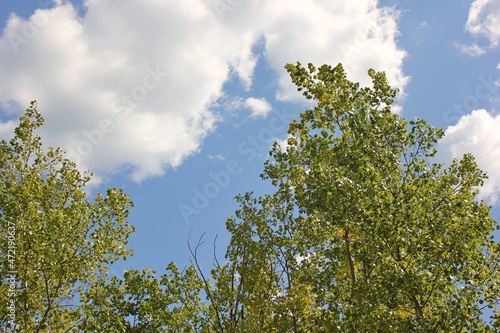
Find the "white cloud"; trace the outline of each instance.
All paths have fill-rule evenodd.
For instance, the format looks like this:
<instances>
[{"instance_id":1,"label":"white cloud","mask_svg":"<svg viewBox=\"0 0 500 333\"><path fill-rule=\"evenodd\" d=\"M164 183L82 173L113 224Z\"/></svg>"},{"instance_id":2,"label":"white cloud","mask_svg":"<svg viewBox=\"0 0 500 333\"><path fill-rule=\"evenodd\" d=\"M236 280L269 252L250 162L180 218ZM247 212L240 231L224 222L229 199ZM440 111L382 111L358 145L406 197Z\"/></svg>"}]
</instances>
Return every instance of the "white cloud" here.
<instances>
[{"instance_id":1,"label":"white cloud","mask_svg":"<svg viewBox=\"0 0 500 333\"><path fill-rule=\"evenodd\" d=\"M471 153L475 156L478 167L487 172L489 179L486 180L484 185L480 190L480 198L488 200L492 204L498 203L500 192L500 130L500 115L494 116L489 113L485 110L474 110L471 114L463 116L456 125L448 127L445 132L445 137L440 140L438 145L439 157L440 160L450 160L455 157L460 158L466 153Z\"/></svg>"},{"instance_id":2,"label":"white cloud","mask_svg":"<svg viewBox=\"0 0 500 333\"><path fill-rule=\"evenodd\" d=\"M466 30L472 34L479 37L484 37L488 39L490 43L490 47L494 48L498 46L500 41L500 0L475 0L470 7L468 19L466 23Z\"/></svg>"},{"instance_id":3,"label":"white cloud","mask_svg":"<svg viewBox=\"0 0 500 333\"><path fill-rule=\"evenodd\" d=\"M287 137L283 139L275 138L275 140L274 141L279 145L280 149L282 152L286 152L287 148L289 147L288 140L293 135L288 135Z\"/></svg>"},{"instance_id":4,"label":"white cloud","mask_svg":"<svg viewBox=\"0 0 500 333\"><path fill-rule=\"evenodd\" d=\"M266 117L268 114L272 109L271 105L263 98L258 99L256 98L250 97L245 100L244 105L251 110L251 117L255 118L262 117Z\"/></svg>"},{"instance_id":5,"label":"white cloud","mask_svg":"<svg viewBox=\"0 0 500 333\"><path fill-rule=\"evenodd\" d=\"M396 41L398 12L388 8L377 8L376 0L344 1L309 0L299 1L234 1L222 12L215 7L221 0L188 0L184 1L128 0L118 3L102 0L86 0L86 13L81 18L69 2L47 9L37 10L27 21L12 14L0 38L0 104L9 112L26 109L31 99L37 99L46 122L41 134L49 145L66 147L83 168L89 168L101 175L125 170L136 181L163 174L168 167L179 166L187 156L197 153L204 138L214 130L219 119L209 107L223 95L223 85L236 74L244 89L250 90L258 56L252 48L259 43L264 47L262 60L279 75L277 97L292 101L298 95L283 67L288 62L344 64L351 79L368 85L367 68L385 70L393 85L403 88L409 79L403 75L402 68L405 52L398 48ZM269 109L265 101L250 99L245 102L255 116L265 115Z\"/></svg>"},{"instance_id":6,"label":"white cloud","mask_svg":"<svg viewBox=\"0 0 500 333\"><path fill-rule=\"evenodd\" d=\"M291 5L291 1L283 0L267 1L265 38L266 36L266 58L273 68L280 73L278 99L287 100L297 100L299 95L283 68L284 64L299 61L304 65L312 61L315 65L328 64L335 65L339 62L343 63L351 80L358 81L365 85L371 85L371 81L366 73L369 68L386 72L391 84L403 90L408 81L408 77L403 76L402 65L406 53L397 46L396 39L398 35L397 23L399 16L399 12L392 8L376 8L377 1L373 0L349 1L329 1L325 0L311 1L301 1L299 5Z\"/></svg>"},{"instance_id":7,"label":"white cloud","mask_svg":"<svg viewBox=\"0 0 500 333\"><path fill-rule=\"evenodd\" d=\"M246 42L240 42L236 34L227 29L219 32L220 24L201 3L191 0L192 7L130 1L117 6L107 1L87 1L88 11L81 19L69 3L49 10L39 10L26 22L15 16L11 17L0 41L0 51L2 80L0 87L2 102L11 101L27 106L30 99L37 99L46 122L42 133L50 145L61 145L70 150L73 158L81 160L80 164L97 172L108 173L126 167L136 181L162 174L167 166L175 167L191 154L196 153L204 137L212 130L217 119L208 109L211 102L217 98L228 75L230 61L244 62L240 57ZM100 130L100 122L111 121L113 130ZM39 22L36 34L26 35L29 25L34 25ZM9 36L24 38L21 44L13 44ZM228 40L235 41L229 46Z\"/></svg>"},{"instance_id":8,"label":"white cloud","mask_svg":"<svg viewBox=\"0 0 500 333\"><path fill-rule=\"evenodd\" d=\"M271 105L264 97L260 98L250 97L246 99L238 96L232 96L224 95L213 105L218 107L223 110L226 117L237 114L243 110L250 110L250 117L254 119L261 117L266 117L272 109Z\"/></svg>"},{"instance_id":9,"label":"white cloud","mask_svg":"<svg viewBox=\"0 0 500 333\"><path fill-rule=\"evenodd\" d=\"M478 57L486 53L486 49L476 44L468 45L467 45L456 43L453 45L459 49L461 53L468 55L472 57Z\"/></svg>"},{"instance_id":10,"label":"white cloud","mask_svg":"<svg viewBox=\"0 0 500 333\"><path fill-rule=\"evenodd\" d=\"M11 121L8 121L4 122L0 122L0 138L2 138L6 140L12 138L12 137L14 134L14 130L17 125L17 122Z\"/></svg>"}]
</instances>

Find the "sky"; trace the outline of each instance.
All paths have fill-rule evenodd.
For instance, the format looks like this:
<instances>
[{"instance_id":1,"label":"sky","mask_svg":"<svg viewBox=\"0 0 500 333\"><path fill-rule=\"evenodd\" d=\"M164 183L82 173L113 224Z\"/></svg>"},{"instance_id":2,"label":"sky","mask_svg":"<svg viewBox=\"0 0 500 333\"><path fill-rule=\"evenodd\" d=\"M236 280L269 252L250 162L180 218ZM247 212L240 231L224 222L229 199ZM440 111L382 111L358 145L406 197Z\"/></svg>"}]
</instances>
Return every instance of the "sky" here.
<instances>
[{"instance_id":1,"label":"sky","mask_svg":"<svg viewBox=\"0 0 500 333\"><path fill-rule=\"evenodd\" d=\"M0 5L0 139L8 139L31 100L36 100L46 123L39 131L45 146L62 147L81 169L93 171L92 193L103 192L110 187L122 187L135 203L129 221L137 230L128 243L135 252L134 256L113 266L113 273L119 274L123 269L151 267L161 273L171 260L183 267L189 263L188 241L195 245L203 235L200 257L204 269L210 269L214 252L221 262L230 236L225 229L225 219L237 209L233 196L250 191L259 194L272 192L273 188L259 177L273 142L286 139L287 124L310 106L296 90L284 68L286 63L343 64L350 80L369 85L368 68L384 71L391 84L400 91L393 111L408 119L425 118L431 125L444 128L446 136L438 143L439 159L445 162L469 152L475 155L480 168L488 172L489 178L480 192L480 198L492 205L492 215L498 222L500 215L500 0L385 0L271 0L88 0L58 1L36 0L11 1L1 0Z\"/></svg>"}]
</instances>

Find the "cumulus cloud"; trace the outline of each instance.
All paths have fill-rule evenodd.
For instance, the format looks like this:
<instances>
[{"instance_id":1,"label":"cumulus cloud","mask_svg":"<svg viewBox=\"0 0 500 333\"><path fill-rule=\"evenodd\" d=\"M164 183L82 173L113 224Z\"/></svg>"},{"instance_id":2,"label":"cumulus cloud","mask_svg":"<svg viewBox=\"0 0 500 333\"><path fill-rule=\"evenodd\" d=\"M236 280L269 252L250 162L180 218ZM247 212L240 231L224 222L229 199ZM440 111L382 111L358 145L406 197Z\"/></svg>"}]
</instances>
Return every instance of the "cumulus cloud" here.
<instances>
[{"instance_id":1,"label":"cumulus cloud","mask_svg":"<svg viewBox=\"0 0 500 333\"><path fill-rule=\"evenodd\" d=\"M488 38L491 48L495 48L499 45L500 39L500 1L496 0L475 0L470 7L468 18L466 24L466 30L470 32L473 36Z\"/></svg>"},{"instance_id":2,"label":"cumulus cloud","mask_svg":"<svg viewBox=\"0 0 500 333\"><path fill-rule=\"evenodd\" d=\"M352 1L301 1L299 5L290 6L290 1L285 0L267 1L267 12L265 37L266 45L266 59L279 74L279 89L277 95L278 99L285 100L297 100L299 95L283 68L284 64L299 61L303 64L311 62L318 65L343 63L351 80L359 81L364 85L370 85L371 81L366 74L368 69L384 70L393 85L402 89L402 94L409 78L403 75L402 62L407 53L397 46L396 39L398 35L397 23L400 13L393 8L377 8L377 1L372 0Z\"/></svg>"},{"instance_id":3,"label":"cumulus cloud","mask_svg":"<svg viewBox=\"0 0 500 333\"><path fill-rule=\"evenodd\" d=\"M250 111L250 118L255 119L261 117L265 118L271 112L272 108L271 104L263 97L259 98L253 97L243 98L239 96L229 96L225 94L213 105L223 110L225 116L235 115L233 114L239 113L244 110Z\"/></svg>"},{"instance_id":4,"label":"cumulus cloud","mask_svg":"<svg viewBox=\"0 0 500 333\"><path fill-rule=\"evenodd\" d=\"M270 104L264 99L266 98L259 98L261 99L250 97L245 100L244 105L251 110L251 117L255 118L262 117L266 117L271 110L272 108Z\"/></svg>"},{"instance_id":5,"label":"cumulus cloud","mask_svg":"<svg viewBox=\"0 0 500 333\"><path fill-rule=\"evenodd\" d=\"M41 133L48 145L65 147L82 167L103 175L125 171L136 181L162 175L167 168L178 166L187 157L198 152L205 137L213 132L220 118L210 108L224 94L223 85L235 77L245 89L251 90L255 67L260 55L253 48L260 43L264 49L261 58L278 75L277 98L288 101L296 100L298 95L283 67L287 62L344 63L351 79L368 84L366 69L385 70L392 83L403 90L408 80L401 71L405 54L396 44L398 12L390 8L378 8L376 0L344 1L309 0L299 1L230 1L221 9L221 0L194 0L178 1L130 0L115 2L100 0L86 0L83 17L70 3L58 2L51 8L39 9L27 20L12 14L0 38L0 104L5 111L18 114L35 98L46 121ZM255 117L265 115L271 108L265 101L251 98L245 101ZM2 136L12 123L4 122L0 127Z\"/></svg>"},{"instance_id":6,"label":"cumulus cloud","mask_svg":"<svg viewBox=\"0 0 500 333\"><path fill-rule=\"evenodd\" d=\"M445 137L441 139L438 145L438 150L440 153L439 159L448 161L455 157L460 158L466 153L471 153L475 156L478 167L487 172L489 179L486 180L484 185L480 190L480 198L485 199L492 204L497 204L499 200L500 190L500 133L498 129L500 128L500 115L495 116L483 109L473 111L470 115L462 116L456 125L448 127L445 132Z\"/></svg>"}]
</instances>

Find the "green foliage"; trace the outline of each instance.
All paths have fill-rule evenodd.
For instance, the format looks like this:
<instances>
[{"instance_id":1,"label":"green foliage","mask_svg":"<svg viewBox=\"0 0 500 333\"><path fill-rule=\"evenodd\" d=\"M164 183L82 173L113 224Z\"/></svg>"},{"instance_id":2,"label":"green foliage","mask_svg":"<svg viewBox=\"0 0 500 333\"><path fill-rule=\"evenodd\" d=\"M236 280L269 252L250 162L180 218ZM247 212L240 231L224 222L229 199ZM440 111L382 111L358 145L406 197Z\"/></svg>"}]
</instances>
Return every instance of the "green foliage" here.
<instances>
[{"instance_id":1,"label":"green foliage","mask_svg":"<svg viewBox=\"0 0 500 333\"><path fill-rule=\"evenodd\" d=\"M444 134L421 119L407 121L390 111L396 94L382 72L368 71L374 87L363 87L348 80L342 66L304 67L299 63L285 66L299 91L317 104L289 125L287 147L273 146L261 177L275 185L275 192L257 198L248 193L236 197L241 207L227 221L227 229L232 235L223 266L217 260L209 275L202 271L197 254L201 241L191 251L194 264L181 272L173 262L159 278L153 270L129 270L121 277L107 277L107 269L115 260L128 256L125 245L132 228L126 221L132 202L119 189L113 189L89 202L82 190L91 175L77 172L75 164L65 159L59 148L42 152L40 139L33 131L44 123L34 102L22 118L13 140L0 144L0 236L11 241L1 244L1 271L0 300L6 305L11 299L10 271L16 270L15 298L17 327L10 332L378 332L500 332L500 245L493 240L492 233L499 226L490 216L490 207L475 197L486 176L477 166L471 154L453 160L449 166L433 163L436 143ZM9 328L9 308L1 307L0 324ZM9 259L11 247L15 245L15 261Z\"/></svg>"},{"instance_id":2,"label":"green foliage","mask_svg":"<svg viewBox=\"0 0 500 333\"><path fill-rule=\"evenodd\" d=\"M83 190L91 174L81 174L74 163L64 158L61 150L51 148L44 153L40 139L34 132L44 122L33 101L15 130L15 137L9 142L0 142L0 236L2 240L0 247L0 275L1 279L0 292L0 325L14 332L65 332L76 326L83 314L78 297L97 279L106 273L109 266L118 259L127 257L132 252L124 248L133 229L126 220L133 202L119 189L109 189L105 197L99 193L91 203ZM15 305L15 320L10 316L6 305L12 301ZM14 276L15 285L11 288L7 278ZM10 236L10 242L3 242ZM11 326L14 321L18 327Z\"/></svg>"},{"instance_id":3,"label":"green foliage","mask_svg":"<svg viewBox=\"0 0 500 333\"><path fill-rule=\"evenodd\" d=\"M276 193L255 198L249 193L238 197L241 207L226 223L232 237L227 254L226 276L215 276L218 280L238 277L231 306L238 306L238 327L231 332L471 332L494 332L500 329L498 305L500 292L498 244L490 237L497 224L489 215L489 207L474 198L486 175L477 166L471 154L452 162L448 168L432 162L436 143L444 132L419 119L408 122L390 111L396 92L390 87L383 73L369 70L374 88L365 88L347 80L342 65L305 68L299 64L286 66L294 82L306 98L316 100L317 106L301 114L300 119L290 123L288 145L285 151L275 143L262 176L276 186ZM484 309L494 311L494 318L485 318Z\"/></svg>"},{"instance_id":4,"label":"green foliage","mask_svg":"<svg viewBox=\"0 0 500 333\"><path fill-rule=\"evenodd\" d=\"M79 327L82 332L125 332L129 333L156 332L199 332L202 322L200 312L201 301L199 295L202 285L195 270L191 266L182 275L174 264L170 264L167 268L167 272L158 279L154 271L150 270L139 271L135 270L126 271L122 280L113 276L110 280L96 281L89 293L84 296L84 301L87 305L88 315Z\"/></svg>"}]
</instances>

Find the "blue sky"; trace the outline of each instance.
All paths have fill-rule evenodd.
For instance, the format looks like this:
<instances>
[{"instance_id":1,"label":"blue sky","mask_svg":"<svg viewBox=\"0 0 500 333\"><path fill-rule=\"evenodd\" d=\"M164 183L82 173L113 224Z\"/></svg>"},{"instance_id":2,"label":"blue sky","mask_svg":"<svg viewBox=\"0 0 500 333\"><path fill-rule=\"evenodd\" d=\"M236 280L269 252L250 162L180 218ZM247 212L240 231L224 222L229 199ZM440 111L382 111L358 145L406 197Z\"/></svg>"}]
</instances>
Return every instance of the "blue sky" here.
<instances>
[{"instance_id":1,"label":"blue sky","mask_svg":"<svg viewBox=\"0 0 500 333\"><path fill-rule=\"evenodd\" d=\"M466 152L475 153L479 166L491 175L480 195L493 206L493 218L500 220L500 29L500 0L393 1L257 0L200 0L172 1L138 0L38 1L1 2L0 74L0 138L10 138L19 117L32 99L36 99L46 122L40 133L46 145L64 147L82 168L94 171L93 193L113 186L123 187L136 203L129 220L137 230L128 243L136 255L114 267L115 273L130 267L151 267L161 272L172 259L182 266L188 263L187 239L190 235L193 242L205 233L202 257L205 268L210 268L213 239L218 235L216 252L222 257L229 238L225 228L225 219L237 208L233 196L248 191L267 193L273 189L259 178L272 141L286 139L286 125L308 106L296 91L283 68L287 62L344 64L351 80L369 83L366 71L370 68L385 71L393 85L401 91L395 111L409 119L418 117L446 130L446 137L439 143L440 159L447 161Z\"/></svg>"}]
</instances>

